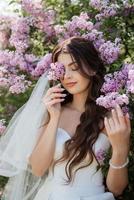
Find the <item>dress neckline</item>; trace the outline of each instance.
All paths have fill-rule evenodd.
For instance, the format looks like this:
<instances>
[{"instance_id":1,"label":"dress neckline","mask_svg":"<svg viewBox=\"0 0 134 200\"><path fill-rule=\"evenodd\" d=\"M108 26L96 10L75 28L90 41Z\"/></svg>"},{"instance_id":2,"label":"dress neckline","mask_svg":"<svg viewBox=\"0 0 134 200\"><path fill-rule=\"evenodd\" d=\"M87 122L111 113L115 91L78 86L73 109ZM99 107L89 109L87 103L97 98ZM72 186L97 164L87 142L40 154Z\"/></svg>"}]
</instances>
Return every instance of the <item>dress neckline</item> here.
<instances>
[{"instance_id":1,"label":"dress neckline","mask_svg":"<svg viewBox=\"0 0 134 200\"><path fill-rule=\"evenodd\" d=\"M65 132L67 136L68 136L71 140L72 136L70 136L70 134L64 129L60 127L58 127L58 129L64 131L64 134Z\"/></svg>"},{"instance_id":2,"label":"dress neckline","mask_svg":"<svg viewBox=\"0 0 134 200\"><path fill-rule=\"evenodd\" d=\"M71 135L64 129L60 127L58 127L58 129L64 131L64 134L65 132L67 136L71 139L73 136L69 136ZM107 135L102 132L99 133L108 140L108 136L105 136Z\"/></svg>"}]
</instances>

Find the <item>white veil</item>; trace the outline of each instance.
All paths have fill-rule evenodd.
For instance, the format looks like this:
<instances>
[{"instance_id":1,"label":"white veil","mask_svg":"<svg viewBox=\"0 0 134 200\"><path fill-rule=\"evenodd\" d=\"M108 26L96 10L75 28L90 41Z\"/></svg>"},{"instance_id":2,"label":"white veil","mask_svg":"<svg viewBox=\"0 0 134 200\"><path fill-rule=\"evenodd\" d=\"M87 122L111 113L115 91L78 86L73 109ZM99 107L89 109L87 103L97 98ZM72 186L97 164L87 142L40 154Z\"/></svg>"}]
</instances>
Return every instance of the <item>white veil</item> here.
<instances>
[{"instance_id":1,"label":"white veil","mask_svg":"<svg viewBox=\"0 0 134 200\"><path fill-rule=\"evenodd\" d=\"M9 124L0 139L0 175L4 176L9 177L8 183L6 185L4 192L2 196L2 200L33 200L36 193L39 188L44 181L47 175L47 171L43 177L37 177L32 174L30 166L28 162L28 158L32 151L35 145L38 138L39 127L44 124L47 118L48 113L46 108L42 101L44 95L50 86L50 83L47 77L47 72L45 72L39 79L28 101L19 109L16 112L10 121Z\"/></svg>"}]
</instances>

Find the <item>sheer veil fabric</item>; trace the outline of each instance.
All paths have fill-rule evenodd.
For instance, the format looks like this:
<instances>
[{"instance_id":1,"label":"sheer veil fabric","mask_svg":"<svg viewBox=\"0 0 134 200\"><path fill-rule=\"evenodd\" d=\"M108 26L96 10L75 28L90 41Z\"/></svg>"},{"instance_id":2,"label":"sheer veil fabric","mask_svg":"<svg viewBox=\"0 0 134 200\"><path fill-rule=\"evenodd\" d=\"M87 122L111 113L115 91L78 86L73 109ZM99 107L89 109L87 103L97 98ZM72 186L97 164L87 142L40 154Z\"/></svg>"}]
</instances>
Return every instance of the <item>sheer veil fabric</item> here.
<instances>
[{"instance_id":1,"label":"sheer veil fabric","mask_svg":"<svg viewBox=\"0 0 134 200\"><path fill-rule=\"evenodd\" d=\"M44 181L47 175L47 171L43 177L38 177L33 175L30 166L28 162L28 158L32 151L35 145L39 135L39 127L46 121L48 114L47 110L43 104L42 99L46 92L50 87L49 81L47 77L47 72L45 72L39 79L37 82L29 99L22 107L17 110L12 118L9 123L9 124L0 139L0 175L4 176L9 177L8 183L6 185L4 192L2 196L2 200L32 200L38 190Z\"/></svg>"}]
</instances>

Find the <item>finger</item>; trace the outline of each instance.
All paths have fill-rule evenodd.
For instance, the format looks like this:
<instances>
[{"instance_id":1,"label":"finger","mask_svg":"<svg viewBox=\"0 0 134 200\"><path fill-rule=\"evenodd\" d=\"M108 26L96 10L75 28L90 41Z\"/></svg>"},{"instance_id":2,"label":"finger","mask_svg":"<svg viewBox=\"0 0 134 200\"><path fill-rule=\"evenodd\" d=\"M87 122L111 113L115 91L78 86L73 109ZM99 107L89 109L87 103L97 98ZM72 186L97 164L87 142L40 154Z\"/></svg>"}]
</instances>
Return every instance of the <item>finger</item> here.
<instances>
[{"instance_id":1,"label":"finger","mask_svg":"<svg viewBox=\"0 0 134 200\"><path fill-rule=\"evenodd\" d=\"M117 114L119 122L121 125L125 125L125 118L122 111L121 107L117 104L116 109Z\"/></svg>"},{"instance_id":2,"label":"finger","mask_svg":"<svg viewBox=\"0 0 134 200\"><path fill-rule=\"evenodd\" d=\"M57 93L53 93L48 97L52 97L50 98L53 99L61 97L65 97L66 95L67 94Z\"/></svg>"},{"instance_id":3,"label":"finger","mask_svg":"<svg viewBox=\"0 0 134 200\"><path fill-rule=\"evenodd\" d=\"M111 117L108 119L109 123L110 129L113 130L115 129L115 125L113 119Z\"/></svg>"},{"instance_id":4,"label":"finger","mask_svg":"<svg viewBox=\"0 0 134 200\"><path fill-rule=\"evenodd\" d=\"M129 131L131 131L131 126L129 114L127 113L125 116L127 126Z\"/></svg>"},{"instance_id":5,"label":"finger","mask_svg":"<svg viewBox=\"0 0 134 200\"><path fill-rule=\"evenodd\" d=\"M106 116L104 119L104 123L107 133L110 133L111 131L108 119Z\"/></svg>"},{"instance_id":6,"label":"finger","mask_svg":"<svg viewBox=\"0 0 134 200\"><path fill-rule=\"evenodd\" d=\"M115 126L118 126L119 122L116 110L114 109L112 109L112 118L114 122Z\"/></svg>"},{"instance_id":7,"label":"finger","mask_svg":"<svg viewBox=\"0 0 134 200\"><path fill-rule=\"evenodd\" d=\"M51 87L47 93L47 95L49 95L56 92L62 92L66 89L63 88L55 87L52 88Z\"/></svg>"},{"instance_id":8,"label":"finger","mask_svg":"<svg viewBox=\"0 0 134 200\"><path fill-rule=\"evenodd\" d=\"M51 106L57 103L64 101L66 99L61 98L63 99L56 99L49 101L51 102L46 103L46 105Z\"/></svg>"}]
</instances>

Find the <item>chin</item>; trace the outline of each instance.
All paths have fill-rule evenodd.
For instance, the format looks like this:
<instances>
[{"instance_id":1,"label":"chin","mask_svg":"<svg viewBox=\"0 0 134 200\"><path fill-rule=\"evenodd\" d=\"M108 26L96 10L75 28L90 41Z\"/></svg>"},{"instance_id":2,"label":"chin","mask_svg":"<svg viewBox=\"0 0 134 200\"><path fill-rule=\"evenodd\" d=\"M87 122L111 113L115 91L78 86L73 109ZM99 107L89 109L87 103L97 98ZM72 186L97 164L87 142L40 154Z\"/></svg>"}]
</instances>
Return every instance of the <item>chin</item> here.
<instances>
[{"instance_id":1,"label":"chin","mask_svg":"<svg viewBox=\"0 0 134 200\"><path fill-rule=\"evenodd\" d=\"M81 93L82 91L74 89L66 89L69 93L73 95Z\"/></svg>"}]
</instances>

